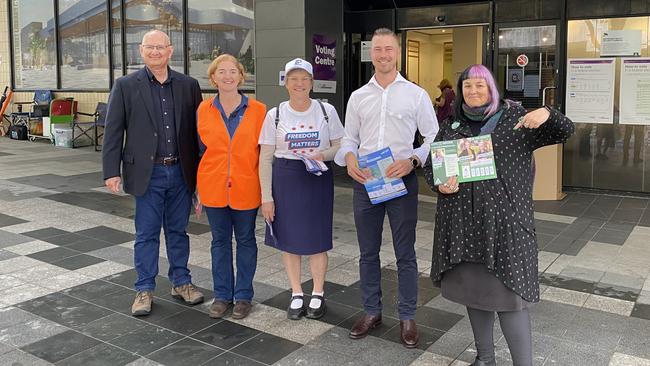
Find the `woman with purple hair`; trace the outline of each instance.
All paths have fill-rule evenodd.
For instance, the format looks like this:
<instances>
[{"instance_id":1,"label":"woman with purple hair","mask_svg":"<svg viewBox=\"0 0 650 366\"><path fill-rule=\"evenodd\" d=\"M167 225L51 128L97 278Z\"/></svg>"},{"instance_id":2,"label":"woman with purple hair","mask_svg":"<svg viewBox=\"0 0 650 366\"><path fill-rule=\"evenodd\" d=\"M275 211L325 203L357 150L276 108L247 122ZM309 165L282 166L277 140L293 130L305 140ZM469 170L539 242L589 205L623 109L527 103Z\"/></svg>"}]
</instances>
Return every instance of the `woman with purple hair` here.
<instances>
[{"instance_id":1,"label":"woman with purple hair","mask_svg":"<svg viewBox=\"0 0 650 366\"><path fill-rule=\"evenodd\" d=\"M494 321L497 314L515 366L532 366L532 337L528 306L539 301L538 254L533 214L531 164L533 151L543 146L565 142L574 131L574 124L557 110L545 107L528 112L518 103L501 99L493 75L484 65L471 65L459 76L457 87L458 93L454 105L454 115L442 123L435 141L456 140L490 133L498 178L459 184L454 176L444 184L434 185L430 157L425 167L425 176L432 189L439 191L435 227L431 276L435 286L440 288L444 298L466 306L474 335L477 353L473 366L496 366L493 338Z\"/></svg>"}]
</instances>

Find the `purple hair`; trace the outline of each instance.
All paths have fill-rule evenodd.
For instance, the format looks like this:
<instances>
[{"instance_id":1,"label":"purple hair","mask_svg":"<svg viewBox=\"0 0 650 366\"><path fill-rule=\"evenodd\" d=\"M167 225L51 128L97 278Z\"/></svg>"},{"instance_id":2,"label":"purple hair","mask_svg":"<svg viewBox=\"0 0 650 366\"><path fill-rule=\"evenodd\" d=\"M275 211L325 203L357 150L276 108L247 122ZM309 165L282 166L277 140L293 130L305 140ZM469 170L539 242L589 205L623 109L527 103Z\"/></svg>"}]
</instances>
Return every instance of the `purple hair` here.
<instances>
[{"instance_id":1,"label":"purple hair","mask_svg":"<svg viewBox=\"0 0 650 366\"><path fill-rule=\"evenodd\" d=\"M490 95L489 105L486 111L485 119L496 113L499 108L500 102L500 95L494 78L490 70L486 67L480 64L475 64L470 66L463 71L458 79L457 88L458 93L455 104L455 110L456 116L460 116L462 112L462 104L464 101L462 93L463 80L476 78L477 79L484 79L487 85Z\"/></svg>"}]
</instances>

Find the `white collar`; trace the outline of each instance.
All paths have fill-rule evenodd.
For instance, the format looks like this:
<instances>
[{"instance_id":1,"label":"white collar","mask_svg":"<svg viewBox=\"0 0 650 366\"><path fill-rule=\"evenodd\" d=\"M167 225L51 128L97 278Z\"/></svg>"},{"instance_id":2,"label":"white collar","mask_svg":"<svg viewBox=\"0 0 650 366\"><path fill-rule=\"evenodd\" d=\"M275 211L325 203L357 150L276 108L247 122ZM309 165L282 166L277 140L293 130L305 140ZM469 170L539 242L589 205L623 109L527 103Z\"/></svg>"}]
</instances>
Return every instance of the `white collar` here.
<instances>
[{"instance_id":1,"label":"white collar","mask_svg":"<svg viewBox=\"0 0 650 366\"><path fill-rule=\"evenodd\" d=\"M396 83L401 82L408 82L408 80L406 79L398 72L395 79L387 86L387 88ZM384 89L377 81L374 73L372 77L369 81L368 84L373 84L383 90Z\"/></svg>"}]
</instances>

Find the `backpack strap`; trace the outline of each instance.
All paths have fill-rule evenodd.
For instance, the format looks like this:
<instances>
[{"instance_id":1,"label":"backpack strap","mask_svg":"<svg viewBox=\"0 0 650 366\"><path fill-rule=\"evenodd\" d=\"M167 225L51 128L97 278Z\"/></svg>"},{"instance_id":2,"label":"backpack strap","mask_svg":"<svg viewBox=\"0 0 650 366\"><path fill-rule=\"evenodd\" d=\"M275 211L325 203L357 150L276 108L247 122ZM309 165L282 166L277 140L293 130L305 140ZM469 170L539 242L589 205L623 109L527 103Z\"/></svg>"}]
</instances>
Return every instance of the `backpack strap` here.
<instances>
[{"instance_id":1,"label":"backpack strap","mask_svg":"<svg viewBox=\"0 0 650 366\"><path fill-rule=\"evenodd\" d=\"M323 104L320 99L316 99L321 109L325 119L326 123L329 123L329 117L327 113Z\"/></svg>"},{"instance_id":2,"label":"backpack strap","mask_svg":"<svg viewBox=\"0 0 650 366\"><path fill-rule=\"evenodd\" d=\"M329 117L323 104L320 99L316 99L321 109L324 116L326 123L329 123ZM279 104L276 108L274 121L275 119L275 125L277 129L277 127L280 121L279 116L280 105Z\"/></svg>"}]
</instances>

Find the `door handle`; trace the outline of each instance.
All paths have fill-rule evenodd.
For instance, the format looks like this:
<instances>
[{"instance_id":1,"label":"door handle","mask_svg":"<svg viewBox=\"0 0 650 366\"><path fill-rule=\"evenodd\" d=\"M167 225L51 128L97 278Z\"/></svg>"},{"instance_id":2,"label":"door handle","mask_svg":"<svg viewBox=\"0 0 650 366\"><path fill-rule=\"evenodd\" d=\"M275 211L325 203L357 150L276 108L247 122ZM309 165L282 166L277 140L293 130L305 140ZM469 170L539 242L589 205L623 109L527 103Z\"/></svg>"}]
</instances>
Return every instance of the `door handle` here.
<instances>
[{"instance_id":1,"label":"door handle","mask_svg":"<svg viewBox=\"0 0 650 366\"><path fill-rule=\"evenodd\" d=\"M543 87L542 96L542 106L546 106L546 94L547 90L553 89L557 89L557 87L555 86L549 86L544 88Z\"/></svg>"}]
</instances>

